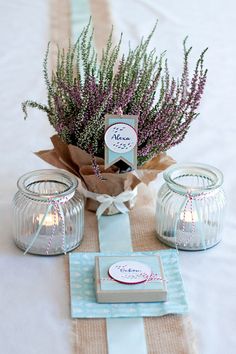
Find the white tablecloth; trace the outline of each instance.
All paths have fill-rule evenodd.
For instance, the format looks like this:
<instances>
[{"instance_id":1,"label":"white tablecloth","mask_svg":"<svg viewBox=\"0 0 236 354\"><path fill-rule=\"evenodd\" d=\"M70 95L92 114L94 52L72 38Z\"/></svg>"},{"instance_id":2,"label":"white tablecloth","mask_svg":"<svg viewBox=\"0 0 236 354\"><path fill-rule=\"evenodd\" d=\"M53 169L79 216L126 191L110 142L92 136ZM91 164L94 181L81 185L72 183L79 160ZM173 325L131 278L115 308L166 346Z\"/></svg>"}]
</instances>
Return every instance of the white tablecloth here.
<instances>
[{"instance_id":1,"label":"white tablecloth","mask_svg":"<svg viewBox=\"0 0 236 354\"><path fill-rule=\"evenodd\" d=\"M233 0L202 1L190 2L186 0L176 1L110 0L111 11L117 37L121 30L133 43L138 42L141 36L149 33L156 19L159 19L158 29L152 41L152 46L157 46L159 52L166 49L173 75L178 74L182 61L182 40L189 34L189 44L194 46L192 58L196 59L202 49L209 45L206 61L209 72L207 85L200 109L201 114L193 124L184 142L169 152L178 162L201 162L211 164L221 169L225 176L225 189L228 196L228 209L223 236L223 242L216 247L205 252L188 253L180 252L181 266L200 354L234 354L236 350L236 289L235 276L236 272L235 205L235 126L235 104L236 52L235 39L236 7ZM0 26L1 30L0 49L0 80L1 130L0 151L1 162L0 177L0 320L0 352L4 354L68 354L72 353L73 341L69 311L69 294L65 285L65 275L63 271L63 257L48 258L44 257L25 256L12 244L10 203L16 188L16 181L19 176L30 170L50 167L32 154L33 151L50 147L49 138L52 132L45 114L32 110L29 118L25 123L20 105L27 97L45 102L46 94L42 76L42 61L49 35L48 0L13 0L8 2L1 0L0 5Z\"/></svg>"}]
</instances>

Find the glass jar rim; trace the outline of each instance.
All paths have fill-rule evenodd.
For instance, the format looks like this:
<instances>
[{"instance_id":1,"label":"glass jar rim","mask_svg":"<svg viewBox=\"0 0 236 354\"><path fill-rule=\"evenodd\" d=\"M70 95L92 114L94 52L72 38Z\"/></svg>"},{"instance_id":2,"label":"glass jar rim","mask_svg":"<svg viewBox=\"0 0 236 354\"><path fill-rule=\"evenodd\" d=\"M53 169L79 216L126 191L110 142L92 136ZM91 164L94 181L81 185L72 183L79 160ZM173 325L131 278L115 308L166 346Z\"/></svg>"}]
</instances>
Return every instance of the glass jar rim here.
<instances>
[{"instance_id":1,"label":"glass jar rim","mask_svg":"<svg viewBox=\"0 0 236 354\"><path fill-rule=\"evenodd\" d=\"M218 169L208 164L192 163L184 164L178 163L171 166L165 170L163 176L165 180L169 187L177 193L182 194L190 194L194 195L202 193L206 193L215 190L220 187L223 183L223 176L222 172ZM175 179L182 176L194 175L194 171L196 176L199 175L199 171L205 177L209 179L212 182L207 186L199 187L194 187L189 185L185 185L178 182L177 183Z\"/></svg>"},{"instance_id":2,"label":"glass jar rim","mask_svg":"<svg viewBox=\"0 0 236 354\"><path fill-rule=\"evenodd\" d=\"M17 184L18 189L25 195L31 198L39 199L44 201L50 199L59 199L67 196L73 194L78 186L78 181L75 175L67 171L60 169L42 169L38 170L34 170L23 175L18 179ZM64 182L67 187L64 191L58 192L54 194L52 193L42 193L33 191L28 188L33 183L41 182L43 181L48 182L52 181L53 182L61 182L62 177L64 180Z\"/></svg>"}]
</instances>

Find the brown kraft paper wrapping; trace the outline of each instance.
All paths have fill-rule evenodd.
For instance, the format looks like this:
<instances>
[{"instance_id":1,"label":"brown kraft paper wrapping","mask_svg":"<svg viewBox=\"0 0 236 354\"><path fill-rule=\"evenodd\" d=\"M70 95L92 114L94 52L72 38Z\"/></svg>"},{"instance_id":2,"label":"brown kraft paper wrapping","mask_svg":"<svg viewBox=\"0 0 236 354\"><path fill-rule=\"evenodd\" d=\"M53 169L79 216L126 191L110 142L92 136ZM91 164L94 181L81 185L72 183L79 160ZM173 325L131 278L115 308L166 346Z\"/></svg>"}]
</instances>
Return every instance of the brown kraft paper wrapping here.
<instances>
[{"instance_id":1,"label":"brown kraft paper wrapping","mask_svg":"<svg viewBox=\"0 0 236 354\"><path fill-rule=\"evenodd\" d=\"M143 182L147 184L151 181L155 179L158 174L175 162L172 158L163 153L161 153L149 161L136 171L136 174L131 172L119 174L117 168L113 166L105 170L104 167L104 161L101 157L96 157L96 161L99 167L102 178L98 178L95 174L93 169L91 156L86 152L78 147L72 145L68 145L61 140L58 135L53 135L51 139L54 148L51 150L44 150L36 153L40 158L58 168L62 168L74 174L81 179L85 188L91 192L99 194L106 194L112 196L116 196L125 191L133 191L139 183ZM86 209L93 211L97 210L99 203L92 199L88 198L86 202ZM130 210L134 204L134 200L125 203ZM110 214L109 210L107 209L105 214Z\"/></svg>"}]
</instances>

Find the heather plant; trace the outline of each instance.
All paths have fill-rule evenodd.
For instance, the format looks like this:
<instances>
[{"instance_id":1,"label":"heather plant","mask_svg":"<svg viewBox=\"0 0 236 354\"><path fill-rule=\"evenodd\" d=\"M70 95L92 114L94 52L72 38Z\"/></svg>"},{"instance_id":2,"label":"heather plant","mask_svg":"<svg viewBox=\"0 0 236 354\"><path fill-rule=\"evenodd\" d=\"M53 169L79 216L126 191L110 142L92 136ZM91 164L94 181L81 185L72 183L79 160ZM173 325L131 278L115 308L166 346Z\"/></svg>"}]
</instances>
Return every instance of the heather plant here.
<instances>
[{"instance_id":1,"label":"heather plant","mask_svg":"<svg viewBox=\"0 0 236 354\"><path fill-rule=\"evenodd\" d=\"M176 79L170 76L165 52L158 57L155 49L148 51L149 44L156 26L146 40L142 39L139 45L133 49L129 48L128 55L120 55L120 48L122 37L117 45L112 44L112 30L103 51L101 60L98 64L97 55L92 45L93 37L93 32L89 23L75 44L69 46L68 51L58 48L57 65L51 76L48 75L48 68L49 44L47 49L44 61L44 76L48 92L48 103L44 105L28 100L21 105L27 118L27 107L34 107L46 112L50 122L64 142L75 145L91 154L94 163L94 156L104 157L104 114L133 114L139 116L138 131L138 165L141 166L157 154L163 152L180 143L184 138L192 121L198 116L197 111L206 81L207 72L204 68L204 50L197 61L192 77L189 76L189 57L192 47L187 47L185 38L183 45L183 67L180 79Z\"/></svg>"}]
</instances>

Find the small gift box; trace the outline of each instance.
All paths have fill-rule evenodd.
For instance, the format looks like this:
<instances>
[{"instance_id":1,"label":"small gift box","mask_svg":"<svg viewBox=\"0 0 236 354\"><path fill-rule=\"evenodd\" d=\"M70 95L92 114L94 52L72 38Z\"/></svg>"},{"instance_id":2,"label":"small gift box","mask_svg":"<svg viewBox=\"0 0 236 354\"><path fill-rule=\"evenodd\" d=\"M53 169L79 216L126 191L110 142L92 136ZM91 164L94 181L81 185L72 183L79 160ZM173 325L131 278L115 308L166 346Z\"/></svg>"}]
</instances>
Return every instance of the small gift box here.
<instances>
[{"instance_id":1,"label":"small gift box","mask_svg":"<svg viewBox=\"0 0 236 354\"><path fill-rule=\"evenodd\" d=\"M102 303L144 302L150 302L167 301L167 286L161 259L159 255L153 256L119 256L121 257L108 256L96 257L95 264L95 285L97 302Z\"/></svg>"}]
</instances>

